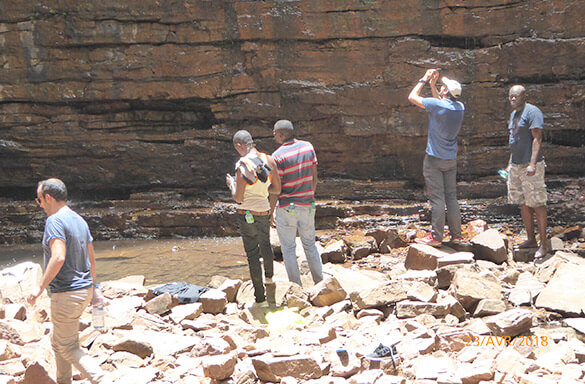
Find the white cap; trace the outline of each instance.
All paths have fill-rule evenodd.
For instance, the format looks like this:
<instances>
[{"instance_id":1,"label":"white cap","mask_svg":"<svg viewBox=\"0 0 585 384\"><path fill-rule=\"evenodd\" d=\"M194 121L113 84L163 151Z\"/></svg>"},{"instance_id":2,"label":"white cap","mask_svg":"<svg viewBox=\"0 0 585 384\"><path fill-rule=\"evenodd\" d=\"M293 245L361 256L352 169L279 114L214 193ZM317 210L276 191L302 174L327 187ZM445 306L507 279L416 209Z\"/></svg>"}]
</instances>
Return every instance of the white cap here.
<instances>
[{"instance_id":1,"label":"white cap","mask_svg":"<svg viewBox=\"0 0 585 384\"><path fill-rule=\"evenodd\" d=\"M446 87L451 94L455 97L459 97L461 95L462 91L462 87L460 83L458 81L450 79L446 77L442 77L442 82Z\"/></svg>"}]
</instances>

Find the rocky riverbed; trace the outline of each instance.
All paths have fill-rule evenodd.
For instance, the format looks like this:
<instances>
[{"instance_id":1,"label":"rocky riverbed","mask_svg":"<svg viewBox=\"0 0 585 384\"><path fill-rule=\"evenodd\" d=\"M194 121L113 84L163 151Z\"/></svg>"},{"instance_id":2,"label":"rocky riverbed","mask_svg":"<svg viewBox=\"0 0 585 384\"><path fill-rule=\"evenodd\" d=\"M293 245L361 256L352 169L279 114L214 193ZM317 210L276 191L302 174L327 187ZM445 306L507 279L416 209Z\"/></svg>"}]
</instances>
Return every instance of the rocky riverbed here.
<instances>
[{"instance_id":1,"label":"rocky riverbed","mask_svg":"<svg viewBox=\"0 0 585 384\"><path fill-rule=\"evenodd\" d=\"M166 294L157 296L142 275L102 283L107 302L105 331L98 331L91 327L91 308L86 311L82 320L81 343L117 383L131 384L154 383L221 383L253 384L265 382L289 384L306 383L370 383L443 383L488 384L497 383L582 383L585 378L585 320L584 309L585 240L582 225L556 226L551 230L553 252L544 259L533 261L533 250L515 250L513 245L520 241L517 226L491 225L481 219L466 223L463 245L445 244L439 249L412 243L425 227L418 222L397 222L396 214L384 213L384 205L355 204L363 213L341 219L336 228L320 230L319 240L326 279L314 286L303 263L303 288L287 281L283 265L276 262L274 284L267 285L268 305L254 305L251 282L216 276L207 285L211 288L195 303L178 305L177 298ZM4 300L0 308L0 384L52 384L55 370L50 344L49 300L44 294L32 309L22 303L22 295L41 274L41 266L28 262L0 272L0 288ZM397 349L394 357L373 355L385 351L380 345ZM572 203L574 210L582 209L584 202L577 197ZM76 383L88 383L77 373Z\"/></svg>"}]
</instances>

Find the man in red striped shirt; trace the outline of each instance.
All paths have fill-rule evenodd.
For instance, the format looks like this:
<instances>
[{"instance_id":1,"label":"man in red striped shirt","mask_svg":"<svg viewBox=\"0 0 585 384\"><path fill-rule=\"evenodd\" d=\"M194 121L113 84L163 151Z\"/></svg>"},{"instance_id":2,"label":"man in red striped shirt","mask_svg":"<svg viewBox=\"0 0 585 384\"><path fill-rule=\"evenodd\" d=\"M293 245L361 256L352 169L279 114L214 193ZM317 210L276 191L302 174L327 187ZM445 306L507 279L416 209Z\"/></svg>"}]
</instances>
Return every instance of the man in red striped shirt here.
<instances>
[{"instance_id":1,"label":"man in red striped shirt","mask_svg":"<svg viewBox=\"0 0 585 384\"><path fill-rule=\"evenodd\" d=\"M297 229L303 246L314 283L317 283L323 279L322 264L315 242L315 226L314 222L315 208L314 195L317 183L317 158L312 144L306 141L295 139L293 125L289 120L280 120L275 123L273 132L276 142L282 144L272 155L276 163L282 186L281 193L278 197L271 194L270 197L272 206L278 205L275 211L276 217L276 227L281 244L285 267L290 281L302 286L296 253L296 239Z\"/></svg>"}]
</instances>

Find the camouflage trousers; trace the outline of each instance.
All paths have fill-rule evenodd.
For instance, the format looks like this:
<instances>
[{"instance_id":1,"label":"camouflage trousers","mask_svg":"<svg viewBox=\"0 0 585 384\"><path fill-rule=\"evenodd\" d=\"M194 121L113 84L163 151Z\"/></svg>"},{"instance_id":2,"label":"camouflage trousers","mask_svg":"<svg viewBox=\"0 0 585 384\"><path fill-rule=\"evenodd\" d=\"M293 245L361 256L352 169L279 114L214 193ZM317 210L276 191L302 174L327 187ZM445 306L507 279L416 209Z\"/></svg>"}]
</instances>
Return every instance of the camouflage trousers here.
<instances>
[{"instance_id":1,"label":"camouflage trousers","mask_svg":"<svg viewBox=\"0 0 585 384\"><path fill-rule=\"evenodd\" d=\"M509 175L507 180L508 194L508 199L509 203L523 205L533 208L546 205L547 200L546 187L544 179L545 169L546 166L544 161L541 161L536 164L536 173L532 176L526 176L526 169L529 164L511 164Z\"/></svg>"}]
</instances>

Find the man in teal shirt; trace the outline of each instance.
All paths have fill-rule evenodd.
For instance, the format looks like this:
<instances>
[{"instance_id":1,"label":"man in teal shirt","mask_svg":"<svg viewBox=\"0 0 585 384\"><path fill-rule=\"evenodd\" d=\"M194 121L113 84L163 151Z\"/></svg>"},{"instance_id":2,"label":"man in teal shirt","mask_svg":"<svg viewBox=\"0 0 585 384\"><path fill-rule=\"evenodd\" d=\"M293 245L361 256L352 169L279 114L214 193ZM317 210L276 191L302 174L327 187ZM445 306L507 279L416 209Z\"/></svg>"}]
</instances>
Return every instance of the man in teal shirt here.
<instances>
[{"instance_id":1,"label":"man in teal shirt","mask_svg":"<svg viewBox=\"0 0 585 384\"><path fill-rule=\"evenodd\" d=\"M57 373L57 384L72 384L72 364L93 384L105 384L104 373L96 362L79 347L79 318L92 299L93 293L93 286L96 281L96 272L93 248L93 240L86 222L81 216L67 206L67 188L61 180L53 178L42 181L38 184L36 201L48 216L43 236L43 244L45 263L45 269L40 285L33 289L27 300L31 306L48 286L51 294L51 320L53 324L51 343L55 354Z\"/></svg>"},{"instance_id":2,"label":"man in teal shirt","mask_svg":"<svg viewBox=\"0 0 585 384\"><path fill-rule=\"evenodd\" d=\"M534 218L535 216L540 238L540 245L535 254L535 259L545 256L549 250L547 238L546 186L544 181L545 169L544 157L541 152L541 147L543 132L543 114L537 107L526 102L526 89L520 85L514 85L509 91L509 101L513 110L510 116L508 127L509 133L509 142L511 153L508 169L509 175L507 180L508 192L508 201L513 204L519 204L522 218L527 234L527 240L519 245L519 248L536 248L538 245L535 235Z\"/></svg>"}]
</instances>

